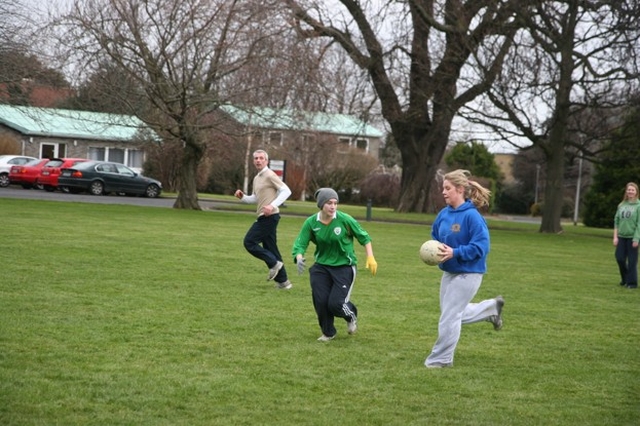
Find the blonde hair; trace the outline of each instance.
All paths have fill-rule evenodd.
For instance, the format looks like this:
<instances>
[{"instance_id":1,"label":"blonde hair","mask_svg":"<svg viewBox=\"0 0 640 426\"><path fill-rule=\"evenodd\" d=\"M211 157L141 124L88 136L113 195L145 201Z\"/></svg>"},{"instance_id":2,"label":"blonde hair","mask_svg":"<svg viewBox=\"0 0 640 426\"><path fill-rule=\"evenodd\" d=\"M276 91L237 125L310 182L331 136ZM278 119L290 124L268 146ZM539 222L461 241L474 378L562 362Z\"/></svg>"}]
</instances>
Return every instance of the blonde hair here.
<instances>
[{"instance_id":1,"label":"blonde hair","mask_svg":"<svg viewBox=\"0 0 640 426\"><path fill-rule=\"evenodd\" d=\"M624 193L622 202L627 201L628 199L626 192L626 191L629 186L633 186L636 190L636 194L639 198L640 196L640 190L638 184L637 184L634 182L628 182L625 186L625 191Z\"/></svg>"},{"instance_id":2,"label":"blonde hair","mask_svg":"<svg viewBox=\"0 0 640 426\"><path fill-rule=\"evenodd\" d=\"M474 205L478 208L489 206L490 200L491 192L475 181L469 179L471 172L462 169L458 169L444 174L444 180L451 182L455 187L464 187L464 195L465 199L470 199Z\"/></svg>"}]
</instances>

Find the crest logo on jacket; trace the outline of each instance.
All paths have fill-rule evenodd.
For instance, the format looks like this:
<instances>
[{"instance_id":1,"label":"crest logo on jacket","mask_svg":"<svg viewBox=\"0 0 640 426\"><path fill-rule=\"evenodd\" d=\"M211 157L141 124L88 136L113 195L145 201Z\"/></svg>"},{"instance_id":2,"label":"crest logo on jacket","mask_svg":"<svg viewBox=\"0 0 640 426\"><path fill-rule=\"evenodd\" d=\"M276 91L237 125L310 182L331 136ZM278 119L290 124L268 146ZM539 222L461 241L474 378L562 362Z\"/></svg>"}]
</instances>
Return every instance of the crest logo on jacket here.
<instances>
[{"instance_id":1,"label":"crest logo on jacket","mask_svg":"<svg viewBox=\"0 0 640 426\"><path fill-rule=\"evenodd\" d=\"M336 227L335 229L334 227L334 234L338 236L341 234L342 230L340 227Z\"/></svg>"},{"instance_id":2,"label":"crest logo on jacket","mask_svg":"<svg viewBox=\"0 0 640 426\"><path fill-rule=\"evenodd\" d=\"M460 224L452 224L451 229L451 231L455 233L460 232L461 228Z\"/></svg>"}]
</instances>

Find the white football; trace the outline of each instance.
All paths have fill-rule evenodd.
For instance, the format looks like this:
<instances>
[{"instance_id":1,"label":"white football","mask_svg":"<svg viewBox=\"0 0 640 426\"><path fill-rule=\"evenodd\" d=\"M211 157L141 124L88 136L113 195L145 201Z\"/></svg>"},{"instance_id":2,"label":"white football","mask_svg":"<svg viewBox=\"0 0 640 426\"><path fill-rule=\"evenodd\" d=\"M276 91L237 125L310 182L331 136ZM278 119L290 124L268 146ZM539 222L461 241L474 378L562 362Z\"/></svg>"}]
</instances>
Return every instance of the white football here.
<instances>
[{"instance_id":1,"label":"white football","mask_svg":"<svg viewBox=\"0 0 640 426\"><path fill-rule=\"evenodd\" d=\"M441 255L438 248L443 245L439 241L433 240L428 240L422 244L419 251L419 255L422 261L428 265L434 266L439 264L441 261Z\"/></svg>"}]
</instances>

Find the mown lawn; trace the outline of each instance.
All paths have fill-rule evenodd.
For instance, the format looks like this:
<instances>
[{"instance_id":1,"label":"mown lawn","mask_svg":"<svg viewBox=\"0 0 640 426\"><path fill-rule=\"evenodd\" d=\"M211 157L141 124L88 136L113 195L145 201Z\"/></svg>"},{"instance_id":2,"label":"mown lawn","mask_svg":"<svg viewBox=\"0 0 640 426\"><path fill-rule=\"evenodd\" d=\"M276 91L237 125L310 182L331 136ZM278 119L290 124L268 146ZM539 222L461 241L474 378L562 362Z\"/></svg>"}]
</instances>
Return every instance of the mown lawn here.
<instances>
[{"instance_id":1,"label":"mown lawn","mask_svg":"<svg viewBox=\"0 0 640 426\"><path fill-rule=\"evenodd\" d=\"M183 211L175 209L2 199L0 203L4 247L0 296L0 425L305 425L640 425L640 292L619 288L610 231L568 226L562 235L539 234L535 226L490 220L492 239L489 269L477 299L504 295L504 329L496 333L489 323L464 326L453 369L424 369L423 362L437 336L439 269L421 264L416 251L431 231L427 224L362 222L372 236L379 269L375 278L362 268L352 297L360 312L358 334L349 337L341 324L337 338L325 344L315 341L320 334L312 306L307 276L298 277L288 254L304 216L286 216L280 221L279 240L294 287L289 291L277 291L266 279L266 268L243 250L242 239L253 218L249 212Z\"/></svg>"}]
</instances>

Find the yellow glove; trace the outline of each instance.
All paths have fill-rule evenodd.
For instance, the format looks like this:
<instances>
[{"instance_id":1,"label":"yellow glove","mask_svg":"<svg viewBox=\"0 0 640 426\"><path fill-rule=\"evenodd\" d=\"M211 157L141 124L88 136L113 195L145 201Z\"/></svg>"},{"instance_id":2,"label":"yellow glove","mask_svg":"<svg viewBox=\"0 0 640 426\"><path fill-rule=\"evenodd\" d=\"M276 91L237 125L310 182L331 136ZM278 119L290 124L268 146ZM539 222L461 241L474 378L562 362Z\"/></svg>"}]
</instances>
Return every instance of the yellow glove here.
<instances>
[{"instance_id":1,"label":"yellow glove","mask_svg":"<svg viewBox=\"0 0 640 426\"><path fill-rule=\"evenodd\" d=\"M365 264L366 269L369 269L372 275L375 276L377 271L377 263L373 255L369 256L367 256L366 265Z\"/></svg>"}]
</instances>

